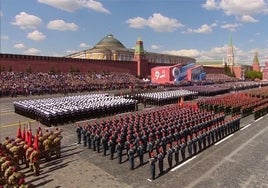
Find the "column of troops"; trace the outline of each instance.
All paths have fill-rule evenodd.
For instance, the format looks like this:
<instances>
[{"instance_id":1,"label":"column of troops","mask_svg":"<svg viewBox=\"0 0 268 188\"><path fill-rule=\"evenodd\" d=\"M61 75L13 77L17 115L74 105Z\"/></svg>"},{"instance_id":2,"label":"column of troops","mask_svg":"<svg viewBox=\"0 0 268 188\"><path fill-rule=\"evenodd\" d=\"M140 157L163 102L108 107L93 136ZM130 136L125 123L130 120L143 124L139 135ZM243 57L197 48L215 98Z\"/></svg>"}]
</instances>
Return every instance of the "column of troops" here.
<instances>
[{"instance_id":1,"label":"column of troops","mask_svg":"<svg viewBox=\"0 0 268 188\"><path fill-rule=\"evenodd\" d=\"M128 99L119 96L115 97L104 93L102 94L93 94L76 96L72 96L55 98L41 99L31 100L15 101L14 104L15 112L17 113L36 120L48 126L62 124L70 122L74 122L80 120L106 116L131 111L135 111L137 108L137 104L136 100Z\"/></svg>"},{"instance_id":2,"label":"column of troops","mask_svg":"<svg viewBox=\"0 0 268 188\"><path fill-rule=\"evenodd\" d=\"M78 144L82 144L90 149L110 158L112 160L116 158L120 165L124 160L129 160L129 168L132 170L139 166L144 165L144 161L149 160L151 172L151 178L156 179L155 166L158 161L159 168L159 175L162 175L164 171L164 158L167 158L168 164L168 169L172 169L175 159L175 166L200 152L230 134L240 129L240 115L236 115L225 117L224 113L217 113L199 108L196 104L180 106L176 105L165 106L157 109L144 111L139 113L124 115L117 117L104 119L83 125L78 124L76 131ZM134 164L136 156L139 160L139 164Z\"/></svg>"},{"instance_id":3,"label":"column of troops","mask_svg":"<svg viewBox=\"0 0 268 188\"><path fill-rule=\"evenodd\" d=\"M39 176L40 172L40 164L42 159L45 158L46 161L52 159L53 155L58 158L60 155L61 141L62 137L61 133L62 131L57 128L54 130L46 130L43 135L42 130L40 127L37 130L35 135L32 135L32 130L28 127L26 132L25 127L24 127L22 132L21 125L18 129L16 139L6 137L4 142L0 144L0 187L14 188L19 187L19 188L28 187L32 187L32 185L25 182L25 174L21 170L28 167L35 176Z\"/></svg>"},{"instance_id":4,"label":"column of troops","mask_svg":"<svg viewBox=\"0 0 268 188\"><path fill-rule=\"evenodd\" d=\"M198 92L194 91L190 91L182 89L177 90L161 91L156 92L140 93L134 94L132 97L140 102L144 104L144 106L149 105L147 104L152 105L162 106L164 105L177 103L178 99L183 98L185 99L183 100L190 100L194 99L198 97Z\"/></svg>"}]
</instances>

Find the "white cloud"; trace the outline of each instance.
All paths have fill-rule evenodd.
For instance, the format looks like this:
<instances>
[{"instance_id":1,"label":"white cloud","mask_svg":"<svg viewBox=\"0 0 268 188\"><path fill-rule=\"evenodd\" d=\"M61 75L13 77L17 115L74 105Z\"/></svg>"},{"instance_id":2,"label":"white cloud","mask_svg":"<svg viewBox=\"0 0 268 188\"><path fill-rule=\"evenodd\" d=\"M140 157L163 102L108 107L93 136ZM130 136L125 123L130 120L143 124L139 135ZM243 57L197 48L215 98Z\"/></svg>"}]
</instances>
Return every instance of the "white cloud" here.
<instances>
[{"instance_id":1,"label":"white cloud","mask_svg":"<svg viewBox=\"0 0 268 188\"><path fill-rule=\"evenodd\" d=\"M219 7L224 11L226 15L254 15L254 14L263 12L267 6L264 0L246 0L240 1L236 0L221 0L219 4Z\"/></svg>"},{"instance_id":2,"label":"white cloud","mask_svg":"<svg viewBox=\"0 0 268 188\"><path fill-rule=\"evenodd\" d=\"M35 48L30 48L25 51L23 53L27 55L38 55L42 52L41 51Z\"/></svg>"},{"instance_id":3,"label":"white cloud","mask_svg":"<svg viewBox=\"0 0 268 188\"><path fill-rule=\"evenodd\" d=\"M0 17L4 16L3 15L3 13L1 9L0 11Z\"/></svg>"},{"instance_id":4,"label":"white cloud","mask_svg":"<svg viewBox=\"0 0 268 188\"><path fill-rule=\"evenodd\" d=\"M36 29L38 26L42 21L40 18L34 15L31 15L25 12L20 12L20 14L16 15L14 21L10 23L13 25L19 26L22 29Z\"/></svg>"},{"instance_id":5,"label":"white cloud","mask_svg":"<svg viewBox=\"0 0 268 188\"><path fill-rule=\"evenodd\" d=\"M151 45L151 49L154 50L159 50L161 47L158 45L153 45L155 44Z\"/></svg>"},{"instance_id":6,"label":"white cloud","mask_svg":"<svg viewBox=\"0 0 268 188\"><path fill-rule=\"evenodd\" d=\"M85 1L80 1L82 2L84 7L91 9L97 12L101 12L103 13L110 14L110 11L108 9L104 8L102 4L100 2L92 0L83 0Z\"/></svg>"},{"instance_id":7,"label":"white cloud","mask_svg":"<svg viewBox=\"0 0 268 188\"><path fill-rule=\"evenodd\" d=\"M212 32L213 31L213 27L215 27L218 25L215 23L210 25L204 24L199 28L195 29L188 28L186 32L184 33L200 33L207 34Z\"/></svg>"},{"instance_id":8,"label":"white cloud","mask_svg":"<svg viewBox=\"0 0 268 188\"><path fill-rule=\"evenodd\" d=\"M74 23L67 23L63 20L52 20L54 21L50 21L47 25L47 28L52 30L56 30L63 31L70 30L74 31L78 29L78 26Z\"/></svg>"},{"instance_id":9,"label":"white cloud","mask_svg":"<svg viewBox=\"0 0 268 188\"><path fill-rule=\"evenodd\" d=\"M186 56L187 56L195 58L200 57L201 53L199 50L195 49L184 49L180 50L174 50L162 52L165 53L173 55Z\"/></svg>"},{"instance_id":10,"label":"white cloud","mask_svg":"<svg viewBox=\"0 0 268 188\"><path fill-rule=\"evenodd\" d=\"M46 37L43 33L37 30L32 31L34 32L28 33L27 38L31 39L32 40L39 41L40 40L44 40Z\"/></svg>"},{"instance_id":11,"label":"white cloud","mask_svg":"<svg viewBox=\"0 0 268 188\"><path fill-rule=\"evenodd\" d=\"M220 1L212 0L207 0L204 5L202 3L202 7L208 10L213 10L217 9L218 10L222 10L225 14L229 16L232 15L237 16L238 20L238 21L245 22L250 22L254 23L258 21L253 16L253 15L262 14L267 14L268 12L268 6L266 1L264 0L218 0Z\"/></svg>"},{"instance_id":12,"label":"white cloud","mask_svg":"<svg viewBox=\"0 0 268 188\"><path fill-rule=\"evenodd\" d=\"M77 9L84 8L82 7L87 8L93 10L97 12L101 12L103 13L110 14L110 11L103 7L103 6L99 1L89 0L51 0L38 0L39 4L40 3L46 4L55 8L70 12L75 12Z\"/></svg>"},{"instance_id":13,"label":"white cloud","mask_svg":"<svg viewBox=\"0 0 268 188\"><path fill-rule=\"evenodd\" d=\"M203 7L208 10L211 10L218 9L218 6L216 2L214 1L216 0L207 0L204 5L203 3L202 6Z\"/></svg>"},{"instance_id":14,"label":"white cloud","mask_svg":"<svg viewBox=\"0 0 268 188\"><path fill-rule=\"evenodd\" d=\"M81 43L80 42L79 47L83 48L87 48L91 46L85 43Z\"/></svg>"},{"instance_id":15,"label":"white cloud","mask_svg":"<svg viewBox=\"0 0 268 188\"><path fill-rule=\"evenodd\" d=\"M247 22L252 23L260 22L251 16L247 15L243 15L240 17L238 17L238 21L239 20L243 22Z\"/></svg>"},{"instance_id":16,"label":"white cloud","mask_svg":"<svg viewBox=\"0 0 268 188\"><path fill-rule=\"evenodd\" d=\"M134 28L143 28L148 25L148 21L145 19L141 17L135 17L137 18L132 18L127 20L126 23L130 24L129 25L129 27Z\"/></svg>"},{"instance_id":17,"label":"white cloud","mask_svg":"<svg viewBox=\"0 0 268 188\"><path fill-rule=\"evenodd\" d=\"M221 25L221 28L225 29L229 29L227 30L234 32L232 31L236 31L237 28L241 26L241 24L235 23L233 24L227 24Z\"/></svg>"},{"instance_id":18,"label":"white cloud","mask_svg":"<svg viewBox=\"0 0 268 188\"><path fill-rule=\"evenodd\" d=\"M10 38L6 35L1 35L1 40L8 40Z\"/></svg>"},{"instance_id":19,"label":"white cloud","mask_svg":"<svg viewBox=\"0 0 268 188\"><path fill-rule=\"evenodd\" d=\"M25 47L26 46L22 43L16 43L14 46L14 48L19 49L24 49Z\"/></svg>"},{"instance_id":20,"label":"white cloud","mask_svg":"<svg viewBox=\"0 0 268 188\"><path fill-rule=\"evenodd\" d=\"M179 28L184 26L178 20L164 16L159 13L155 13L147 19L145 19L141 17L132 18L127 20L126 23L128 23L130 28L143 28L146 26L152 28L154 31L159 32L170 32L174 31Z\"/></svg>"}]
</instances>

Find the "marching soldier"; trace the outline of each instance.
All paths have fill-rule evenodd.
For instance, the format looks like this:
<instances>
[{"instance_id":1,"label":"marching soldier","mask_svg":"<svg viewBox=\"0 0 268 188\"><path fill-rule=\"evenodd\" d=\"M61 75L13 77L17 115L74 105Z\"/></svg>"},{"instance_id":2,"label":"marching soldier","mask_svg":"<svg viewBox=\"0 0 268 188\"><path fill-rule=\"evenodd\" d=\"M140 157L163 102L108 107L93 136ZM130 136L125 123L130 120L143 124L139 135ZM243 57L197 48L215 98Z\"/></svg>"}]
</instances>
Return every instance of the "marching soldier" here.
<instances>
[{"instance_id":1,"label":"marching soldier","mask_svg":"<svg viewBox=\"0 0 268 188\"><path fill-rule=\"evenodd\" d=\"M193 148L192 150L193 146L193 142L190 135L188 137L188 143L187 144L189 156L190 159L192 156L192 152Z\"/></svg>"},{"instance_id":2,"label":"marching soldier","mask_svg":"<svg viewBox=\"0 0 268 188\"><path fill-rule=\"evenodd\" d=\"M81 144L82 128L80 125L77 125L76 131L78 142L78 144Z\"/></svg>"},{"instance_id":3,"label":"marching soldier","mask_svg":"<svg viewBox=\"0 0 268 188\"><path fill-rule=\"evenodd\" d=\"M159 173L160 171L159 175L163 175L163 171L164 161L165 155L164 157L163 149L161 148L159 148L159 154L157 156L158 163L159 169Z\"/></svg>"},{"instance_id":4,"label":"marching soldier","mask_svg":"<svg viewBox=\"0 0 268 188\"><path fill-rule=\"evenodd\" d=\"M173 155L173 150L171 145L169 144L168 143L168 148L167 155L168 159L169 169L173 168L172 167Z\"/></svg>"},{"instance_id":5,"label":"marching soldier","mask_svg":"<svg viewBox=\"0 0 268 188\"><path fill-rule=\"evenodd\" d=\"M139 145L137 149L137 153L139 157L139 160L140 164L138 165L142 166L143 164L144 153L144 149L142 141L141 142L140 140Z\"/></svg>"},{"instance_id":6,"label":"marching soldier","mask_svg":"<svg viewBox=\"0 0 268 188\"><path fill-rule=\"evenodd\" d=\"M180 147L177 140L176 142L175 140L174 145L174 149L173 147L174 153L174 154L176 165L179 163L179 153Z\"/></svg>"},{"instance_id":7,"label":"marching soldier","mask_svg":"<svg viewBox=\"0 0 268 188\"><path fill-rule=\"evenodd\" d=\"M39 165L40 161L40 154L38 150L33 150L33 151L30 156L30 167L32 171L33 169L34 174L37 176L39 176L40 169Z\"/></svg>"},{"instance_id":8,"label":"marching soldier","mask_svg":"<svg viewBox=\"0 0 268 188\"><path fill-rule=\"evenodd\" d=\"M129 157L130 169L133 170L134 170L134 156L135 152L133 148L133 146L131 143L130 148L128 153Z\"/></svg>"},{"instance_id":9,"label":"marching soldier","mask_svg":"<svg viewBox=\"0 0 268 188\"><path fill-rule=\"evenodd\" d=\"M185 153L186 145L184 140L182 137L182 141L180 145L182 158L183 162L185 159Z\"/></svg>"},{"instance_id":10,"label":"marching soldier","mask_svg":"<svg viewBox=\"0 0 268 188\"><path fill-rule=\"evenodd\" d=\"M111 136L109 142L108 140L108 144L110 155L110 159L113 160L113 158L115 150L115 142L114 144L113 140Z\"/></svg>"},{"instance_id":11,"label":"marching soldier","mask_svg":"<svg viewBox=\"0 0 268 188\"><path fill-rule=\"evenodd\" d=\"M123 151L122 145L120 140L117 141L116 149L117 153L118 163L121 164L122 162L122 149Z\"/></svg>"},{"instance_id":12,"label":"marching soldier","mask_svg":"<svg viewBox=\"0 0 268 188\"><path fill-rule=\"evenodd\" d=\"M151 179L154 180L155 178L155 165L157 161L157 157L156 159L155 155L153 151L150 155L151 156L149 160L150 168L151 175Z\"/></svg>"}]
</instances>

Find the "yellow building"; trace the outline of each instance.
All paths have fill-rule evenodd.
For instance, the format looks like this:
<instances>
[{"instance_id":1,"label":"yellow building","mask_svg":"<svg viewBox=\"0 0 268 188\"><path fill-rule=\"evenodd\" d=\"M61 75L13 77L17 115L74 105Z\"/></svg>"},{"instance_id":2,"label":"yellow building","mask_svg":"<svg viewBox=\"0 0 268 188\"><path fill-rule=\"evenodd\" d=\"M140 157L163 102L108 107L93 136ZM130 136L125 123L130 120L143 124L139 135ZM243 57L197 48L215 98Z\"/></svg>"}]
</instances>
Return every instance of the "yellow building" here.
<instances>
[{"instance_id":1,"label":"yellow building","mask_svg":"<svg viewBox=\"0 0 268 188\"><path fill-rule=\"evenodd\" d=\"M127 48L117 39L111 34L109 34L106 36L96 44L93 48L74 53L67 56L66 57L76 58L87 59L111 60L128 61L133 61L134 59L134 55L135 49ZM144 53L145 57L148 62L149 63L166 64L185 64L191 62L193 62L197 61L193 58L184 56L178 56L174 55L157 53L144 51ZM139 42L142 39L138 39Z\"/></svg>"}]
</instances>

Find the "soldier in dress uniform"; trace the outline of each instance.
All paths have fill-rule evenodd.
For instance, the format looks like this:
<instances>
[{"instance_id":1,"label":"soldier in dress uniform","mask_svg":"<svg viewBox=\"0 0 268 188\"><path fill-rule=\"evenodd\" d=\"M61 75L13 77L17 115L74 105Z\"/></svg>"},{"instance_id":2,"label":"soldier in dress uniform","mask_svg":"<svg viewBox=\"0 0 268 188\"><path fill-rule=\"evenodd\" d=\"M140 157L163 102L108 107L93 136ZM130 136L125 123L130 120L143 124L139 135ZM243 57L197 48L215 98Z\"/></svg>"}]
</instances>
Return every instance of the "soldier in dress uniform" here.
<instances>
[{"instance_id":1,"label":"soldier in dress uniform","mask_svg":"<svg viewBox=\"0 0 268 188\"><path fill-rule=\"evenodd\" d=\"M180 147L177 140L176 142L175 140L173 148L174 152L175 161L176 165L179 163L179 153Z\"/></svg>"},{"instance_id":2,"label":"soldier in dress uniform","mask_svg":"<svg viewBox=\"0 0 268 188\"><path fill-rule=\"evenodd\" d=\"M156 159L155 155L153 151L150 155L151 157L149 159L150 168L151 178L153 181L155 178L155 165L157 161L157 157Z\"/></svg>"},{"instance_id":3,"label":"soldier in dress uniform","mask_svg":"<svg viewBox=\"0 0 268 188\"><path fill-rule=\"evenodd\" d=\"M40 163L40 152L37 150L33 150L33 151L30 156L30 166L36 176L39 176L40 170L40 165L39 167Z\"/></svg>"},{"instance_id":4,"label":"soldier in dress uniform","mask_svg":"<svg viewBox=\"0 0 268 188\"><path fill-rule=\"evenodd\" d=\"M149 158L151 158L151 154L153 150L154 145L153 142L152 138L150 136L148 146L148 150Z\"/></svg>"},{"instance_id":5,"label":"soldier in dress uniform","mask_svg":"<svg viewBox=\"0 0 268 188\"><path fill-rule=\"evenodd\" d=\"M140 140L139 145L137 149L137 153L139 157L139 160L140 164L138 165L142 166L143 165L144 157L144 148L142 140L141 142Z\"/></svg>"},{"instance_id":6,"label":"soldier in dress uniform","mask_svg":"<svg viewBox=\"0 0 268 188\"><path fill-rule=\"evenodd\" d=\"M116 149L117 153L118 163L121 164L122 162L122 153L123 149L122 146L121 141L119 138L117 141Z\"/></svg>"},{"instance_id":7,"label":"soldier in dress uniform","mask_svg":"<svg viewBox=\"0 0 268 188\"><path fill-rule=\"evenodd\" d=\"M83 142L84 147L88 146L87 145L87 131L86 126L83 126L82 130L81 131Z\"/></svg>"},{"instance_id":8,"label":"soldier in dress uniform","mask_svg":"<svg viewBox=\"0 0 268 188\"><path fill-rule=\"evenodd\" d=\"M128 135L125 142L124 146L126 150L127 160L129 160L128 152L130 148L130 136Z\"/></svg>"},{"instance_id":9,"label":"soldier in dress uniform","mask_svg":"<svg viewBox=\"0 0 268 188\"><path fill-rule=\"evenodd\" d=\"M167 155L169 167L170 170L172 168L173 158L173 152L174 152L172 147L169 143L168 146Z\"/></svg>"},{"instance_id":10,"label":"soldier in dress uniform","mask_svg":"<svg viewBox=\"0 0 268 188\"><path fill-rule=\"evenodd\" d=\"M159 169L159 175L163 175L164 161L165 155L164 155L162 147L158 149L160 150L159 151L157 157Z\"/></svg>"},{"instance_id":11,"label":"soldier in dress uniform","mask_svg":"<svg viewBox=\"0 0 268 188\"><path fill-rule=\"evenodd\" d=\"M88 149L91 149L91 133L89 127L87 127L86 136L87 143L88 147Z\"/></svg>"},{"instance_id":12,"label":"soldier in dress uniform","mask_svg":"<svg viewBox=\"0 0 268 188\"><path fill-rule=\"evenodd\" d=\"M128 154L129 155L129 159L130 169L133 170L134 170L134 156L135 152L133 146L133 144L131 144L130 147Z\"/></svg>"},{"instance_id":13,"label":"soldier in dress uniform","mask_svg":"<svg viewBox=\"0 0 268 188\"><path fill-rule=\"evenodd\" d=\"M115 150L115 142L114 144L113 140L111 136L108 142L108 144L110 155L110 159L113 160L113 158Z\"/></svg>"},{"instance_id":14,"label":"soldier in dress uniform","mask_svg":"<svg viewBox=\"0 0 268 188\"><path fill-rule=\"evenodd\" d=\"M106 137L109 137L105 134L106 135L102 136L101 142L102 144L103 156L107 156L106 155L108 148L108 138Z\"/></svg>"},{"instance_id":15,"label":"soldier in dress uniform","mask_svg":"<svg viewBox=\"0 0 268 188\"><path fill-rule=\"evenodd\" d=\"M78 141L78 144L81 144L82 128L78 123L76 130L77 137Z\"/></svg>"},{"instance_id":16,"label":"soldier in dress uniform","mask_svg":"<svg viewBox=\"0 0 268 188\"><path fill-rule=\"evenodd\" d=\"M189 134L188 139L187 147L188 149L189 158L191 158L193 153L192 154L193 148L193 142L191 137Z\"/></svg>"},{"instance_id":17,"label":"soldier in dress uniform","mask_svg":"<svg viewBox=\"0 0 268 188\"><path fill-rule=\"evenodd\" d=\"M184 139L185 138L182 138L180 146L181 153L182 157L182 161L184 161L186 157L185 158L185 153L186 145Z\"/></svg>"},{"instance_id":18,"label":"soldier in dress uniform","mask_svg":"<svg viewBox=\"0 0 268 188\"><path fill-rule=\"evenodd\" d=\"M197 142L196 133L193 133L192 143L193 147L193 153L194 155L197 154Z\"/></svg>"}]
</instances>

